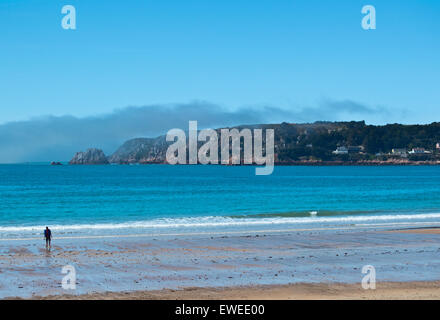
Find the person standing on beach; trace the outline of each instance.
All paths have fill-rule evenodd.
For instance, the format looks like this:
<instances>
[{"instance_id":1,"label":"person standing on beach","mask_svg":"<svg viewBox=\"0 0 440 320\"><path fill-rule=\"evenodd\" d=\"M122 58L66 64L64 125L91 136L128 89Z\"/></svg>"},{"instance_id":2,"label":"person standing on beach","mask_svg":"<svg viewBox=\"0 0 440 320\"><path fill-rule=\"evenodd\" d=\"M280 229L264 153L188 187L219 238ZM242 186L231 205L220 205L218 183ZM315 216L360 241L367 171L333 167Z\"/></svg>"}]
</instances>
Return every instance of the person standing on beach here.
<instances>
[{"instance_id":1,"label":"person standing on beach","mask_svg":"<svg viewBox=\"0 0 440 320\"><path fill-rule=\"evenodd\" d=\"M46 225L46 229L44 230L44 234L46 242L46 249L50 249L51 247L51 238L52 236L51 231Z\"/></svg>"}]
</instances>

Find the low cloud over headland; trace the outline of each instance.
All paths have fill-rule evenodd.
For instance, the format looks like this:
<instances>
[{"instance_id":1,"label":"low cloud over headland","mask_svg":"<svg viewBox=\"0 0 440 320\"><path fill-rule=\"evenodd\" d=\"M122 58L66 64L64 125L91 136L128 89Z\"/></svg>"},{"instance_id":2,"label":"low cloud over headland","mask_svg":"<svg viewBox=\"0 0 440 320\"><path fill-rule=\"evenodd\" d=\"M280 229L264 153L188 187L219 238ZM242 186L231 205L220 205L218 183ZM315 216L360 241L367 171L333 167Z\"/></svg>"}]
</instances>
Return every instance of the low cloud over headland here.
<instances>
[{"instance_id":1,"label":"low cloud over headland","mask_svg":"<svg viewBox=\"0 0 440 320\"><path fill-rule=\"evenodd\" d=\"M152 137L166 133L169 129L176 128L187 129L189 120L197 120L200 128L212 128L245 124L251 124L289 122L311 122L321 120L335 121L350 120L376 119L385 118L389 111L383 108L373 108L350 100L338 101L327 101L322 102L316 107L310 107L288 110L270 106L256 107L248 107L232 110L207 102L198 102L177 104L151 105L135 107L125 107L104 115L87 117L61 116L44 116L24 121L10 122L0 125L0 163L34 162L55 160L60 161L69 160L75 152L91 147L103 149L106 154L110 154L126 140L136 137Z\"/></svg>"}]
</instances>

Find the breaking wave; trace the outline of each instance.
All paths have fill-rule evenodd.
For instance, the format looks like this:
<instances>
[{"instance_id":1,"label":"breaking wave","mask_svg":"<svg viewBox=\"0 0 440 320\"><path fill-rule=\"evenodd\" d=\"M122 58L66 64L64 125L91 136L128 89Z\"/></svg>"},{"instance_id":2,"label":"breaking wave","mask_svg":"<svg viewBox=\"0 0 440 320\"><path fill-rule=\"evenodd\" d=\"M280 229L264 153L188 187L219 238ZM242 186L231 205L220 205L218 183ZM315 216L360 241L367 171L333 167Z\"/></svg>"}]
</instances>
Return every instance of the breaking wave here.
<instances>
[{"instance_id":1,"label":"breaking wave","mask_svg":"<svg viewBox=\"0 0 440 320\"><path fill-rule=\"evenodd\" d=\"M140 221L133 221L117 223L93 223L57 225L51 225L50 228L56 232L80 232L105 230L109 231L127 229L151 230L182 229L198 229L202 230L208 228L265 226L300 225L334 224L341 225L352 225L370 223L400 222L420 220L418 221L440 219L440 213L405 214L381 215L372 214L368 215L351 215L329 216L321 216L318 211L317 216L311 215L300 217L287 217L284 215L260 217L260 218L253 216L248 217L242 216L238 219L235 217L221 217L217 216L178 218L164 218ZM0 226L0 233L19 233L26 232L34 233L36 232L41 233L46 225L34 225L32 226Z\"/></svg>"}]
</instances>

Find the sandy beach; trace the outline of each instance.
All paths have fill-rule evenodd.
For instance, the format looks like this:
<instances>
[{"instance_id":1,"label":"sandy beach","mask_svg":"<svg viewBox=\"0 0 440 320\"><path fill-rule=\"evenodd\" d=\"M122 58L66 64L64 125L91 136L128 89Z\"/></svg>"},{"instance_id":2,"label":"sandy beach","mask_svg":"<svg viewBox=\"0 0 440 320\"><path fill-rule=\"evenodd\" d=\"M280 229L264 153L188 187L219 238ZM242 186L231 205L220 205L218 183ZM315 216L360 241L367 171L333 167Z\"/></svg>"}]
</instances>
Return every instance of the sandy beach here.
<instances>
[{"instance_id":1,"label":"sandy beach","mask_svg":"<svg viewBox=\"0 0 440 320\"><path fill-rule=\"evenodd\" d=\"M32 299L55 300L436 300L440 299L440 281L432 281L430 282L388 282L380 283L375 290L365 290L358 284L325 283L315 284L308 284L304 283L296 284L273 286L258 286L223 288L188 288L180 290L171 290L167 289L152 291L120 292L109 292L79 295L77 296L68 294L42 297L35 297Z\"/></svg>"},{"instance_id":2,"label":"sandy beach","mask_svg":"<svg viewBox=\"0 0 440 320\"><path fill-rule=\"evenodd\" d=\"M0 298L75 299L436 299L440 298L439 285L440 255L440 234L437 228L405 225L397 230L386 225L363 227L356 226L339 229L310 229L259 231L218 235L190 234L185 235L90 237L55 239L51 252L46 251L42 240L0 240ZM364 265L373 265L376 271L377 285L376 290L364 290L361 286ZM61 271L64 265L74 266L76 273L76 290L63 290L61 283L64 275Z\"/></svg>"}]
</instances>

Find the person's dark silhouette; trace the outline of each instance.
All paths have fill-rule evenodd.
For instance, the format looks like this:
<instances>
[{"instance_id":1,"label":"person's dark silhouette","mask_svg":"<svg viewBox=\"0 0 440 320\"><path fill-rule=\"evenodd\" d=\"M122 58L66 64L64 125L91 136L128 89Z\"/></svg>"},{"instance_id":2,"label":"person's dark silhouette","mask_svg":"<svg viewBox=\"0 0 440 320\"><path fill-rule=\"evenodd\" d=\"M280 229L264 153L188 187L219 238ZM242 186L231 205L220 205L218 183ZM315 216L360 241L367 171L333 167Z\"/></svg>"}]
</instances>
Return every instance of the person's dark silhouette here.
<instances>
[{"instance_id":1,"label":"person's dark silhouette","mask_svg":"<svg viewBox=\"0 0 440 320\"><path fill-rule=\"evenodd\" d=\"M51 231L47 226L45 230L44 229L44 234L46 242L46 249L50 249L51 247L51 238L52 236Z\"/></svg>"}]
</instances>

